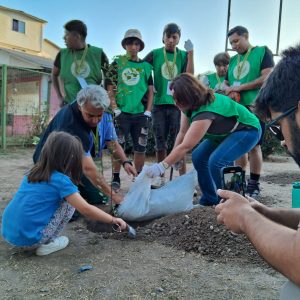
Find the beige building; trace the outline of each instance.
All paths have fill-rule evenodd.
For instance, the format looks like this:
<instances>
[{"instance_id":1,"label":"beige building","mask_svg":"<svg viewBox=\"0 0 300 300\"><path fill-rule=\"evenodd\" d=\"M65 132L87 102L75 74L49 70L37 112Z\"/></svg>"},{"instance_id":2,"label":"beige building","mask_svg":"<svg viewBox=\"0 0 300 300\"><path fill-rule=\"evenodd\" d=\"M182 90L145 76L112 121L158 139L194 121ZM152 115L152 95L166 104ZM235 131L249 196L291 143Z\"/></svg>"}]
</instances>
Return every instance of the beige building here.
<instances>
[{"instance_id":1,"label":"beige building","mask_svg":"<svg viewBox=\"0 0 300 300\"><path fill-rule=\"evenodd\" d=\"M0 82L4 82L2 79L2 65L7 65L7 72L4 72L7 81L6 88L6 105L5 109L7 122L6 126L6 135L10 137L23 136L32 136L39 133L39 127L43 122L43 115L50 114L48 115L53 116L59 108L59 102L51 82L51 78L50 74L52 69L54 60L60 48L52 42L43 38L43 32L46 21L21 11L0 6ZM3 100L1 98L0 107ZM0 84L0 89L3 88Z\"/></svg>"},{"instance_id":2,"label":"beige building","mask_svg":"<svg viewBox=\"0 0 300 300\"><path fill-rule=\"evenodd\" d=\"M30 68L33 69L51 69L56 55L60 48L52 42L43 38L43 32L44 26L47 22L46 21L21 11L0 6L0 64L6 64L10 66Z\"/></svg>"}]
</instances>

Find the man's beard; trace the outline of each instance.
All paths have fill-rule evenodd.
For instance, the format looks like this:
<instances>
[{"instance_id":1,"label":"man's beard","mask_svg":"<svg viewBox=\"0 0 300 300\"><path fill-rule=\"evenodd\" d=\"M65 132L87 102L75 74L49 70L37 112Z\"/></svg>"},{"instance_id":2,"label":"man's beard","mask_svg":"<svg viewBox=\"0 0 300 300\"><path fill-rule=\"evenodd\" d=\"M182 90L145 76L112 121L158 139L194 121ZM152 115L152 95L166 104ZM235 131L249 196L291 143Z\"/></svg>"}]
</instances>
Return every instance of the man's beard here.
<instances>
[{"instance_id":1,"label":"man's beard","mask_svg":"<svg viewBox=\"0 0 300 300\"><path fill-rule=\"evenodd\" d=\"M289 124L291 137L293 152L287 151L292 157L298 165L300 168L300 129L295 120L291 119L289 119Z\"/></svg>"}]
</instances>

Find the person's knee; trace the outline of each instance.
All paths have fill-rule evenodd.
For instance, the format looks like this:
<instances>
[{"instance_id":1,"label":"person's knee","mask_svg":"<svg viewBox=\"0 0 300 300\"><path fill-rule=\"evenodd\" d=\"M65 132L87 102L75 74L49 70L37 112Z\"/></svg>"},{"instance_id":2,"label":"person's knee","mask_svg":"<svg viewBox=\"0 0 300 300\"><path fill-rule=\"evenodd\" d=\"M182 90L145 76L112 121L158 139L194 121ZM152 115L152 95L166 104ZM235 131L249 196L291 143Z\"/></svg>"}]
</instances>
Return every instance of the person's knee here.
<instances>
[{"instance_id":1,"label":"person's knee","mask_svg":"<svg viewBox=\"0 0 300 300\"><path fill-rule=\"evenodd\" d=\"M259 155L260 156L262 151L261 148L261 146L260 145L256 145L252 150L249 151L250 155Z\"/></svg>"}]
</instances>

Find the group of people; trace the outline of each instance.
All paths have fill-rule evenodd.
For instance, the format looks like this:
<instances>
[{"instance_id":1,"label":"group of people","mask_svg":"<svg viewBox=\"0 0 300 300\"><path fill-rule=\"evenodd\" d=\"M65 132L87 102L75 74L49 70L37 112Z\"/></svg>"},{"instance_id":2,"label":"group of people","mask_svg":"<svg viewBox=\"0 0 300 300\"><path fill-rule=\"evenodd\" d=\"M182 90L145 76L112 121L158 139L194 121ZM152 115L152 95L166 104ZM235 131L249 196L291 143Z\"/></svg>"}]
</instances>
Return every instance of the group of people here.
<instances>
[{"instance_id":1,"label":"group of people","mask_svg":"<svg viewBox=\"0 0 300 300\"><path fill-rule=\"evenodd\" d=\"M99 196L99 192L111 198L114 203L120 203L123 199L117 192L120 187L120 170L121 164L127 173L136 176L143 168L149 128L152 119L156 146L157 162L146 169L146 175L159 179L158 187L163 183L165 170L181 161L181 173L185 173L185 155L192 150L192 162L197 172L201 195L199 203L204 206L216 205L217 219L236 233L244 232L261 254L272 265L298 285L300 281L295 262L299 251L297 227L300 219L298 210L277 210L268 208L258 202L228 191L221 190L221 168L235 164L241 165L245 171L249 153L250 177L247 190L249 195L256 197L259 193L259 180L262 162L260 146L264 129L264 121L273 120L269 126L275 126L277 137L285 139L288 149L300 166L300 160L298 134L300 123L298 113L298 87L300 83L300 47L290 49L284 52L282 61L272 71L274 64L271 51L266 47L252 46L249 41L249 34L246 28L238 26L228 31L228 38L236 55L230 58L227 53L218 54L214 60L217 72L207 76L205 84L194 77L193 44L189 39L185 43L185 51L177 48L181 34L179 26L173 23L166 25L163 32L163 47L152 51L142 60L138 56L145 46L141 34L137 29L127 30L121 43L127 54L118 56L110 66L103 49L86 44L87 28L83 22L74 19L65 25L65 39L67 48L60 51L55 60L52 74L53 82L62 107L52 120L42 136L34 154L34 166L25 176L17 193L4 211L2 223L2 235L6 241L18 247L35 248L37 255L46 255L67 247L68 239L59 235L76 210L84 215L99 221L118 225L123 230L128 225L121 219L113 217L93 205L88 193L82 197L89 183ZM100 156L105 144L115 158L112 188L97 169L94 158ZM130 134L133 142L134 159L133 163L127 158L122 147ZM174 138L172 151L167 155L168 141ZM101 86L103 73L106 77L104 83L105 89Z\"/></svg>"}]
</instances>

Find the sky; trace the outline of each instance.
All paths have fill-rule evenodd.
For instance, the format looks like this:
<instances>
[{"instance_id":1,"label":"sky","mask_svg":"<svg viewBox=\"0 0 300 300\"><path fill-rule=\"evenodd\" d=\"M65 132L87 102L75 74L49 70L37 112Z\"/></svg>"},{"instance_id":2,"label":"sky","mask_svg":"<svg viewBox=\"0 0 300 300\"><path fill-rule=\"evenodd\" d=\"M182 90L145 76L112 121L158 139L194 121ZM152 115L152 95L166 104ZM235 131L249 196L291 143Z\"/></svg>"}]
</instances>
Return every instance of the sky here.
<instances>
[{"instance_id":1,"label":"sky","mask_svg":"<svg viewBox=\"0 0 300 300\"><path fill-rule=\"evenodd\" d=\"M162 33L165 25L172 22L177 23L181 28L181 39L178 47L183 49L184 41L190 38L194 45L195 74L203 73L209 70L214 71L213 59L214 55L225 50L228 0L97 0L1 0L0 5L23 11L48 22L44 27L44 37L61 47L65 47L63 39L64 30L63 25L71 19L80 19L86 23L88 30L87 43L103 48L105 52L110 59L117 55L125 53L121 45L125 31L131 28L136 28L141 31L146 48L140 53L140 59L153 49L162 47ZM231 10L229 28L239 25L245 26L249 31L249 40L252 45L267 45L276 54L276 50L279 8L280 0L231 0ZM280 41L279 52L287 47L300 42L299 30L300 26L300 0L283 0Z\"/></svg>"}]
</instances>

